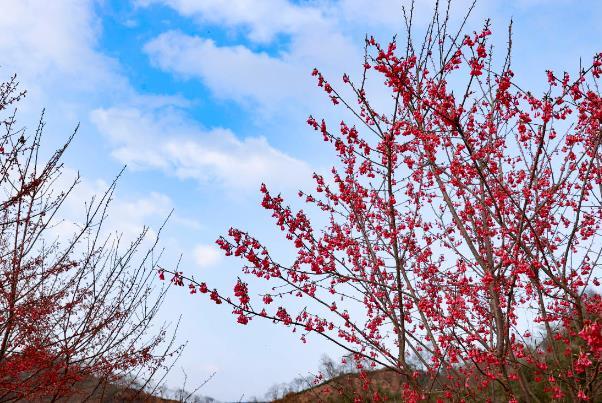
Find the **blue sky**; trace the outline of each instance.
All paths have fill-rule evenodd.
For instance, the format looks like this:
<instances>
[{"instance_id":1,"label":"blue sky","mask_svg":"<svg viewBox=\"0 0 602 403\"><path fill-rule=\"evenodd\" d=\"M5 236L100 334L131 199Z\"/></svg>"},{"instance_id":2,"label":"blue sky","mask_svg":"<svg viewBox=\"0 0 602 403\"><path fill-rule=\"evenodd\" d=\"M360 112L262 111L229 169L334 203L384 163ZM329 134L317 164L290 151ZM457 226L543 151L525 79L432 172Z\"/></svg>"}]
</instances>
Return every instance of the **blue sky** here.
<instances>
[{"instance_id":1,"label":"blue sky","mask_svg":"<svg viewBox=\"0 0 602 403\"><path fill-rule=\"evenodd\" d=\"M112 210L111 226L132 236L147 223L156 229L172 208L176 210L163 237L167 265L182 255L182 268L216 287L231 287L237 275L238 262L223 259L212 243L231 226L248 228L287 258L286 245L272 227L269 215L259 207L258 187L262 181L289 196L309 184L312 171L327 171L331 154L305 122L309 113L337 122L341 116L317 89L309 73L315 65L335 82L345 71L353 77L360 68L364 33L370 33L384 42L402 30L399 0L321 0L309 1L269 0L6 0L0 1L0 74L4 78L16 72L29 94L21 109L20 124L33 128L42 108L46 108L47 125L46 146L49 151L67 137L78 121L82 127L65 159L67 173L81 172L83 183L64 214L75 217L83 208L84 201L107 184L127 164ZM225 307L212 305L206 298L188 296L184 290L172 290L165 305L163 319L174 320L181 314L180 340L188 340L187 350L169 378L170 386L179 386L185 370L189 385L199 383L215 370L217 376L200 392L224 400L263 395L269 386L315 370L323 352L335 357L340 353L315 338L304 345L290 332L256 320L242 328ZM581 56L585 61L602 48L602 2L591 0L481 0L467 28L473 30L491 16L498 55L503 53L508 20L514 18L514 67L518 81L536 90L543 88L546 68L575 69ZM416 15L418 27L429 15L432 1L418 0ZM469 1L456 0L456 16L461 15ZM384 99L386 93L376 85L371 94Z\"/></svg>"}]
</instances>

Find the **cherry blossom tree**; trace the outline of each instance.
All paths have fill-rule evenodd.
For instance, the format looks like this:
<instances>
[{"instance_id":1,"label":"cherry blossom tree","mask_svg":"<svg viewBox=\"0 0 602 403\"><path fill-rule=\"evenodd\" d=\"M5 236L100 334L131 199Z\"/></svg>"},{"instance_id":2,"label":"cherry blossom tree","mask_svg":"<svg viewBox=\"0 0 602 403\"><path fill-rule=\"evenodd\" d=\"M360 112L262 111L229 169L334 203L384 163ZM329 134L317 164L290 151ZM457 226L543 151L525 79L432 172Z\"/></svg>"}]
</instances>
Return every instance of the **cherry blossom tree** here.
<instances>
[{"instance_id":1,"label":"cherry blossom tree","mask_svg":"<svg viewBox=\"0 0 602 403\"><path fill-rule=\"evenodd\" d=\"M303 339L315 333L354 355L365 387L369 390L369 367L393 370L404 382L398 395L406 401L438 400L473 401L504 399L508 401L598 401L602 396L601 358L602 350L602 300L599 293L602 246L602 99L599 88L602 71L602 52L574 73L546 71L547 89L539 96L519 83L511 68L511 23L508 38L508 52L499 60L492 57L490 21L480 31L464 34L465 21L453 29L448 8L437 8L420 41L416 41L412 7L403 10L407 37L384 45L367 36L363 73L356 82L344 74L340 91L317 69L312 70L318 85L338 108L346 108L350 119L335 124L310 116L307 122L333 149L337 159L329 175L314 174L315 193L298 192L308 206L306 210L293 210L282 197L261 186L262 206L271 212L277 227L296 250L291 261L278 261L264 244L244 230L234 228L216 241L226 254L245 261L231 295L180 272L170 272L172 283L188 286L191 293L207 293L212 302L229 305L241 325L258 318L289 327ZM390 93L390 109L378 111L365 83L377 74ZM313 225L310 215L318 214L324 226ZM384 397L375 392L368 398L376 402Z\"/></svg>"},{"instance_id":2,"label":"cherry blossom tree","mask_svg":"<svg viewBox=\"0 0 602 403\"><path fill-rule=\"evenodd\" d=\"M66 186L61 185L62 157L71 140L43 161L40 145L44 124L42 119L32 134L17 126L16 105L26 92L19 92L16 77L8 81L0 84L0 209L0 401L33 400L53 401L66 397L77 397L80 401L101 399L117 382L133 397L146 388L153 377L162 374L171 357L175 358L180 350L167 328L154 323L166 291L153 287L158 256L157 239L144 243L148 236L146 228L136 240L126 242L119 236L105 236L104 223L116 183L87 204L85 218L73 232L58 231L63 222L59 218L65 201L77 190L78 178Z\"/></svg>"}]
</instances>

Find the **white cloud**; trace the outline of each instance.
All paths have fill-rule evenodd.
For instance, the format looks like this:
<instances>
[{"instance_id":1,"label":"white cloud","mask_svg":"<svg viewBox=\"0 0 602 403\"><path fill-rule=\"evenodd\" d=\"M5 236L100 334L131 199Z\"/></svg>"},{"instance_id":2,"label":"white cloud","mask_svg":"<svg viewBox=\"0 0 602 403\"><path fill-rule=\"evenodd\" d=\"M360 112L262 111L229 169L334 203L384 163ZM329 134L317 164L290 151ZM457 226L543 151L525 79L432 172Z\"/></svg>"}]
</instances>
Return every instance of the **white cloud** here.
<instances>
[{"instance_id":1,"label":"white cloud","mask_svg":"<svg viewBox=\"0 0 602 403\"><path fill-rule=\"evenodd\" d=\"M223 255L221 251L215 246L211 244L199 244L194 248L193 253L194 259L196 263L200 268L204 268L214 266L222 260Z\"/></svg>"},{"instance_id":2,"label":"white cloud","mask_svg":"<svg viewBox=\"0 0 602 403\"><path fill-rule=\"evenodd\" d=\"M253 108L254 113L265 117L277 113L281 116L301 116L299 121L309 113L330 108L328 98L316 88L315 78L310 76L312 68L317 65L330 79L339 82L343 72L354 71L361 63L350 66L343 62L349 60L361 60L359 49L340 33L321 31L304 33L291 39L291 49L275 56L262 52L256 52L242 45L228 46L219 46L213 40L185 34L178 31L168 31L158 36L146 44L144 49L153 64L162 70L183 78L200 80L217 99L229 99Z\"/></svg>"},{"instance_id":3,"label":"white cloud","mask_svg":"<svg viewBox=\"0 0 602 403\"><path fill-rule=\"evenodd\" d=\"M167 217L174 207L172 201L167 195L157 192L151 192L136 196L124 195L120 190L118 181L117 188L110 202L106 221L104 226L106 230L121 233L129 240L134 238L148 225L158 228ZM63 205L60 216L62 222L53 230L60 238L68 238L78 227L79 223L83 223L85 219L86 208L92 200L97 205L111 184L101 179L93 180L80 177L78 183ZM54 184L55 188L61 190L67 190L78 176L77 171L68 167L64 167L60 176ZM178 223L185 219L178 217Z\"/></svg>"},{"instance_id":4,"label":"white cloud","mask_svg":"<svg viewBox=\"0 0 602 403\"><path fill-rule=\"evenodd\" d=\"M253 100L254 113L271 116L275 111L282 116L303 116L315 111L317 104L321 110L329 103L327 97L315 88L315 79L309 75L315 66L325 73L330 80L340 80L343 72L352 73L361 65L363 42L347 34L358 26L349 26L338 6L325 2L312 2L308 5L301 5L285 0L250 1L246 0L207 0L203 1L181 0L143 0L138 3L145 6L158 3L172 8L182 15L203 23L219 24L226 29L242 31L245 38L252 43L267 42L285 36L284 47L279 51L268 54L248 44L225 46L209 39L176 31L165 32L147 43L144 49L153 64L163 70L180 77L198 79L206 85L218 99L231 99L247 106ZM352 60L358 61L350 66L347 62Z\"/></svg>"},{"instance_id":5,"label":"white cloud","mask_svg":"<svg viewBox=\"0 0 602 403\"><path fill-rule=\"evenodd\" d=\"M213 40L190 36L176 31L171 31L162 34L145 45L144 50L150 56L152 63L162 69L184 77L201 79L216 97L232 99L243 102L252 98L263 105L279 104L303 90L302 86L309 80L309 73L304 81L293 78L303 77L303 72L308 73L308 69L288 63L281 59L272 57L265 53L255 53L243 46L218 47Z\"/></svg>"},{"instance_id":6,"label":"white cloud","mask_svg":"<svg viewBox=\"0 0 602 403\"><path fill-rule=\"evenodd\" d=\"M315 7L293 4L286 0L263 0L259 1L237 0L138 0L139 6L147 6L154 3L161 3L174 9L184 16L194 18L201 23L205 22L246 29L248 38L256 42L269 42L278 34L295 34L310 29L320 29L328 25L328 21L324 18L322 10Z\"/></svg>"},{"instance_id":7,"label":"white cloud","mask_svg":"<svg viewBox=\"0 0 602 403\"><path fill-rule=\"evenodd\" d=\"M2 5L2 13L0 13L0 25L3 33L0 37L0 48L8 52L3 55L3 59L31 70L35 69L39 71L51 68L57 68L63 71L73 71L81 68L91 55L90 44L95 41L97 30L93 15L90 11L91 1L70 0L47 2L31 0L5 0Z\"/></svg>"},{"instance_id":8,"label":"white cloud","mask_svg":"<svg viewBox=\"0 0 602 403\"><path fill-rule=\"evenodd\" d=\"M53 93L62 92L61 102L73 94L84 92L94 95L94 100L101 94L106 94L116 90L128 91L127 81L118 72L119 68L117 62L97 51L97 42L101 32L101 22L94 13L94 0L60 0L48 1L26 0L6 0L2 2L0 17L0 53L2 57L2 75L17 73L24 85L35 98L38 106L48 103L50 88Z\"/></svg>"},{"instance_id":9,"label":"white cloud","mask_svg":"<svg viewBox=\"0 0 602 403\"><path fill-rule=\"evenodd\" d=\"M145 110L133 108L109 108L92 111L91 119L101 133L105 134L115 146L113 155L121 161L139 169L158 169L182 179L193 179L202 184L216 184L232 191L251 189L256 190L262 181L281 188L296 187L312 174L307 164L272 148L264 137L237 138L229 129L218 128L205 130L188 121L173 109Z\"/></svg>"},{"instance_id":10,"label":"white cloud","mask_svg":"<svg viewBox=\"0 0 602 403\"><path fill-rule=\"evenodd\" d=\"M151 220L155 222L166 219L173 207L171 199L166 195L156 192L152 192L142 197L132 199L130 198L125 199L121 198L114 201L111 207L112 220L115 221L115 227L120 228L121 231L127 231L131 233L139 233L144 225L148 225Z\"/></svg>"}]
</instances>

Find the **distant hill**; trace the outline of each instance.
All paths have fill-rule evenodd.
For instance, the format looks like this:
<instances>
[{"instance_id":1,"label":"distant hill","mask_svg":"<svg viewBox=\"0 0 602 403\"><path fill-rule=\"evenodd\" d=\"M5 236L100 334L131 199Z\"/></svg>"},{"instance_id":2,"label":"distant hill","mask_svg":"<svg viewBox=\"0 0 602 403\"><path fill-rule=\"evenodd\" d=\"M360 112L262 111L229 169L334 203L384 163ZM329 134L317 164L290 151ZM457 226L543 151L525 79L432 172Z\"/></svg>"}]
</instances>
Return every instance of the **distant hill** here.
<instances>
[{"instance_id":1,"label":"distant hill","mask_svg":"<svg viewBox=\"0 0 602 403\"><path fill-rule=\"evenodd\" d=\"M76 385L77 393L70 397L56 400L62 403L77 403L85 400L91 402L98 403L121 402L144 403L178 403L177 400L163 398L151 395L145 392L134 388L130 388L120 385L108 383L99 384L98 380L92 379L80 382ZM26 402L26 399L21 402Z\"/></svg>"},{"instance_id":2,"label":"distant hill","mask_svg":"<svg viewBox=\"0 0 602 403\"><path fill-rule=\"evenodd\" d=\"M355 396L359 395L363 397L365 401L370 401L375 391L382 397L387 396L389 402L399 401L399 392L402 387L402 380L398 373L388 370L381 369L364 373L369 380L369 384L366 391L363 387L364 382L358 373L343 374L315 386L299 392L290 393L274 401L280 403L302 403L325 402L329 403L348 402L353 402Z\"/></svg>"},{"instance_id":3,"label":"distant hill","mask_svg":"<svg viewBox=\"0 0 602 403\"><path fill-rule=\"evenodd\" d=\"M109 403L118 402L141 403L213 403L217 401L213 398L196 395L190 395L187 391L166 389L165 387L157 388L154 395L139 389L138 385L131 386L100 382L96 379L91 379L80 381L75 385L76 393L67 398L59 398L55 402L64 403L78 403L84 401L94 403ZM15 401L22 403L30 402L43 403L52 401L52 398L31 400L26 398ZM165 396L170 397L159 397L158 395Z\"/></svg>"}]
</instances>

